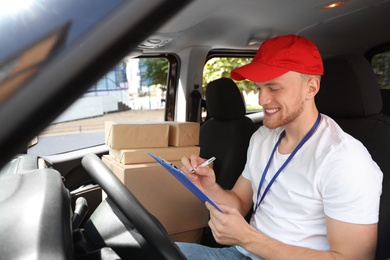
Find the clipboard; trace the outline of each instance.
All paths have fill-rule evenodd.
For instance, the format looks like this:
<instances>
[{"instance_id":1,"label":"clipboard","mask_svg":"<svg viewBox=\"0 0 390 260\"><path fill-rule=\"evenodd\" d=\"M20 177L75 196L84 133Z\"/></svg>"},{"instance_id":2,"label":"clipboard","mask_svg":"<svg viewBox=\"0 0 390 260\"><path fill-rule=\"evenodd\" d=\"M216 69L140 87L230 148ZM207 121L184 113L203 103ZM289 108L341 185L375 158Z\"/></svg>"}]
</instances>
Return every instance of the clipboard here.
<instances>
[{"instance_id":1,"label":"clipboard","mask_svg":"<svg viewBox=\"0 0 390 260\"><path fill-rule=\"evenodd\" d=\"M184 173L175 166L167 161L149 152L147 153L159 163L170 173L178 180L197 197L204 203L207 201L222 213L224 212L218 207L214 201L213 201L188 178Z\"/></svg>"}]
</instances>

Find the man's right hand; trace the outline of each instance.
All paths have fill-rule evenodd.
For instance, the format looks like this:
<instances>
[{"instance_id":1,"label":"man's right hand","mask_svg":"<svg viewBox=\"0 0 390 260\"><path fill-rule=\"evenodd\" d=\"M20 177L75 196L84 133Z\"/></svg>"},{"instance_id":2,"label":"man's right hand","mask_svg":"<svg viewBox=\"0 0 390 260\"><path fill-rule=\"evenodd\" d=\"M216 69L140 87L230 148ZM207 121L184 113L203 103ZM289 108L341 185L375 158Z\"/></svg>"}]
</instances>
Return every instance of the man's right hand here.
<instances>
[{"instance_id":1,"label":"man's right hand","mask_svg":"<svg viewBox=\"0 0 390 260\"><path fill-rule=\"evenodd\" d=\"M203 191L207 194L210 194L217 186L214 170L207 166L203 167L197 167L205 161L204 159L193 154L190 158L184 157L181 160L183 165L181 169L192 182L196 185Z\"/></svg>"}]
</instances>

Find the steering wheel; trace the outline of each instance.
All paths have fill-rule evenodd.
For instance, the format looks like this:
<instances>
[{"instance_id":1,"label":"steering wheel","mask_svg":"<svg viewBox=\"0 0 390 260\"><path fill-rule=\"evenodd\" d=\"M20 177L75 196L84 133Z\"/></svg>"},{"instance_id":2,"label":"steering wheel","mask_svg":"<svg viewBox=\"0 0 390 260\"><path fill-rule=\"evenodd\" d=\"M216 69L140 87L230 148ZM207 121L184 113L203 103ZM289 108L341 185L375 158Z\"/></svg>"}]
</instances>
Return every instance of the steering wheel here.
<instances>
[{"instance_id":1,"label":"steering wheel","mask_svg":"<svg viewBox=\"0 0 390 260\"><path fill-rule=\"evenodd\" d=\"M96 154L89 154L82 158L82 164L85 169L100 186L105 192L113 203L118 207L126 219L129 220L149 244L154 251L152 255L157 255L159 259L186 259L175 243L170 238L167 233L158 221L150 214L127 188L112 172L101 160Z\"/></svg>"}]
</instances>

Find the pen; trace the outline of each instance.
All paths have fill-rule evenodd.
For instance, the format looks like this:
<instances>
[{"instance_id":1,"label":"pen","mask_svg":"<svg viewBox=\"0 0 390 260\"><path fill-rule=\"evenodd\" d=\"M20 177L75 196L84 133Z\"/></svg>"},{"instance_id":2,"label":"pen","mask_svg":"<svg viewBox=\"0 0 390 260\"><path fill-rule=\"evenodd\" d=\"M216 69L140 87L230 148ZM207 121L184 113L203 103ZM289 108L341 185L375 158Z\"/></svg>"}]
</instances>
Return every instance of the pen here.
<instances>
[{"instance_id":1,"label":"pen","mask_svg":"<svg viewBox=\"0 0 390 260\"><path fill-rule=\"evenodd\" d=\"M211 157L211 158L205 161L201 164L198 166L196 167L204 167L208 165L215 160L217 159L215 157ZM190 171L192 172L190 173L195 173L195 169L194 169Z\"/></svg>"}]
</instances>

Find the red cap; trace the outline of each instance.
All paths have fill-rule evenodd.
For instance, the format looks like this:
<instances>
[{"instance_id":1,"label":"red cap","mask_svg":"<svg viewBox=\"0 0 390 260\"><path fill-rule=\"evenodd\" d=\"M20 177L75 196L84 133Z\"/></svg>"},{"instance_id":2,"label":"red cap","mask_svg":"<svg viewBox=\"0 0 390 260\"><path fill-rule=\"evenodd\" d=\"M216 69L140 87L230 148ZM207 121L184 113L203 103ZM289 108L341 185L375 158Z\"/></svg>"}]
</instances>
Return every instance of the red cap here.
<instances>
[{"instance_id":1,"label":"red cap","mask_svg":"<svg viewBox=\"0 0 390 260\"><path fill-rule=\"evenodd\" d=\"M231 71L231 77L235 80L242 80L247 79L256 82L264 82L280 76L290 71L313 75L323 75L323 65L321 56L315 44L302 36L290 35L280 36L266 40L259 49L251 63L235 69Z\"/></svg>"}]
</instances>

